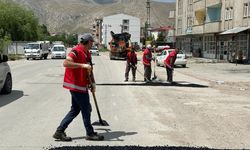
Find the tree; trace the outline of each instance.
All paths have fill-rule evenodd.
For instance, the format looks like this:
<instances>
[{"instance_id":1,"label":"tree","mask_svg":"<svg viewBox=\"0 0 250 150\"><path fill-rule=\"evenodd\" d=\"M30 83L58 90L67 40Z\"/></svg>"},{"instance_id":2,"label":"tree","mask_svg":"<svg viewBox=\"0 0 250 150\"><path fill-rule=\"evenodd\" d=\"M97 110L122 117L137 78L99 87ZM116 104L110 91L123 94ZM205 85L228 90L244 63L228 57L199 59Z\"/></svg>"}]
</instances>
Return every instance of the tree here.
<instances>
[{"instance_id":1,"label":"tree","mask_svg":"<svg viewBox=\"0 0 250 150\"><path fill-rule=\"evenodd\" d=\"M34 41L38 39L38 20L35 16L33 12L25 9L12 2L4 0L0 0L0 29L4 30L3 31L2 34L0 38L2 38L7 35L10 35L11 40L16 41Z\"/></svg>"},{"instance_id":2,"label":"tree","mask_svg":"<svg viewBox=\"0 0 250 150\"><path fill-rule=\"evenodd\" d=\"M156 38L156 43L157 45L161 45L165 43L165 37L163 33L161 32L160 32L157 39Z\"/></svg>"}]
</instances>

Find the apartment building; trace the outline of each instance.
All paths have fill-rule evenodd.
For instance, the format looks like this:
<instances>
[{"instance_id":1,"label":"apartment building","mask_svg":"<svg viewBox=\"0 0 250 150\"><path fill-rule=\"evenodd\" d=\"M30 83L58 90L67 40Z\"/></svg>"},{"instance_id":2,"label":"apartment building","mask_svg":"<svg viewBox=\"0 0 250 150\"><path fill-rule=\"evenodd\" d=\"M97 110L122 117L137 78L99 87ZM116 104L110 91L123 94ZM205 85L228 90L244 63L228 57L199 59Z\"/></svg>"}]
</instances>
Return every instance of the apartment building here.
<instances>
[{"instance_id":1,"label":"apartment building","mask_svg":"<svg viewBox=\"0 0 250 150\"><path fill-rule=\"evenodd\" d=\"M191 53L195 56L200 57L223 60L234 61L238 59L242 59L246 62L250 62L250 44L249 40L250 36L250 0L176 0L176 45L187 53Z\"/></svg>"}]
</instances>

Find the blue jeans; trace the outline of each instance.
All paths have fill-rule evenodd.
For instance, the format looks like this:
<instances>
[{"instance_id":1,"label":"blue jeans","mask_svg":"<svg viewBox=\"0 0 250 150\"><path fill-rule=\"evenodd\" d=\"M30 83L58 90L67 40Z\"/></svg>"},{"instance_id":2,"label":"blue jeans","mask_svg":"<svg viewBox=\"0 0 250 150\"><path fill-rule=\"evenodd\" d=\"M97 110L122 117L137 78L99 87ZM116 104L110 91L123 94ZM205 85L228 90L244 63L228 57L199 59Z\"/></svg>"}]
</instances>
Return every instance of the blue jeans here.
<instances>
[{"instance_id":1,"label":"blue jeans","mask_svg":"<svg viewBox=\"0 0 250 150\"><path fill-rule=\"evenodd\" d=\"M72 104L71 109L61 122L59 127L56 129L59 130L64 131L73 120L80 112L82 113L82 117L86 132L87 135L89 135L94 132L93 125L92 127L91 120L91 106L89 98L89 94L87 93L82 93L74 91L70 91L72 98Z\"/></svg>"}]
</instances>

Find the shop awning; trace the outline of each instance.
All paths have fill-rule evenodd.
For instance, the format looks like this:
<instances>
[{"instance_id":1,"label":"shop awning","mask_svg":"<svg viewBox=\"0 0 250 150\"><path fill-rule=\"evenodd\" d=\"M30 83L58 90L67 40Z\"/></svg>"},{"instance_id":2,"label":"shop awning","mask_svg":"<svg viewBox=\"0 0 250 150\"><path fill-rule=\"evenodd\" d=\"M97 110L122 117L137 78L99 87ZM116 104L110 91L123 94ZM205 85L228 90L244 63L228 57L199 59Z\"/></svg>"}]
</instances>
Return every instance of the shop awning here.
<instances>
[{"instance_id":1,"label":"shop awning","mask_svg":"<svg viewBox=\"0 0 250 150\"><path fill-rule=\"evenodd\" d=\"M236 27L232 29L230 29L219 34L222 35L231 34L235 34L246 30L250 28L250 27Z\"/></svg>"}]
</instances>

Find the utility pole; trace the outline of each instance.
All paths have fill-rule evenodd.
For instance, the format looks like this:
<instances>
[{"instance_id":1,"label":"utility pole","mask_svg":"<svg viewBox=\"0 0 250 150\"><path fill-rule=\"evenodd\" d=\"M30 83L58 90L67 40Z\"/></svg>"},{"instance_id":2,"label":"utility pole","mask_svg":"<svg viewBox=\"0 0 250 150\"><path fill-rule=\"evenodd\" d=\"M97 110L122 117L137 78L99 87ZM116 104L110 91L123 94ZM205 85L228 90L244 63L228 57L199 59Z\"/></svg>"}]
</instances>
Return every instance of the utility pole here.
<instances>
[{"instance_id":1,"label":"utility pole","mask_svg":"<svg viewBox=\"0 0 250 150\"><path fill-rule=\"evenodd\" d=\"M149 28L151 27L150 22L150 0L147 0L146 4L147 12L147 19L145 27L146 34L145 37L146 41L149 36Z\"/></svg>"},{"instance_id":2,"label":"utility pole","mask_svg":"<svg viewBox=\"0 0 250 150\"><path fill-rule=\"evenodd\" d=\"M150 27L150 0L147 0L146 5L147 3L146 9L147 7L147 28Z\"/></svg>"}]
</instances>

